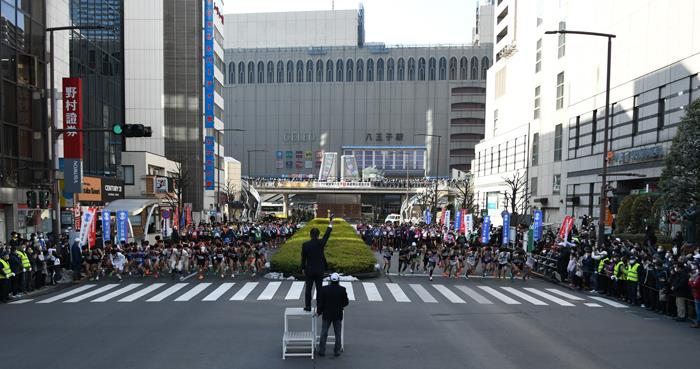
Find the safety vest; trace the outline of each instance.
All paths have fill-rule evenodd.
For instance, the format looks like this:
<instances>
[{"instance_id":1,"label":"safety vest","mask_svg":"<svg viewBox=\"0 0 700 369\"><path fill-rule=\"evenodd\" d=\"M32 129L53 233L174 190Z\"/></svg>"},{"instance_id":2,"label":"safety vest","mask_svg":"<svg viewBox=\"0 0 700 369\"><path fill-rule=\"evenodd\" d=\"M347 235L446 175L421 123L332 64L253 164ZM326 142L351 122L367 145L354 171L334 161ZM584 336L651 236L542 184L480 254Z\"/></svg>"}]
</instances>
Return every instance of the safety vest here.
<instances>
[{"instance_id":1,"label":"safety vest","mask_svg":"<svg viewBox=\"0 0 700 369\"><path fill-rule=\"evenodd\" d=\"M16 253L21 258L22 266L25 269L29 269L31 266L29 259L25 253L19 250L17 250Z\"/></svg>"},{"instance_id":2,"label":"safety vest","mask_svg":"<svg viewBox=\"0 0 700 369\"><path fill-rule=\"evenodd\" d=\"M610 259L606 257L604 259L600 260L598 266L597 271L599 274L602 273L603 270L605 266L605 263Z\"/></svg>"},{"instance_id":3,"label":"safety vest","mask_svg":"<svg viewBox=\"0 0 700 369\"><path fill-rule=\"evenodd\" d=\"M9 263L3 259L0 259L0 265L2 270L2 274L0 276L0 280L3 279L8 279L10 275L12 272Z\"/></svg>"},{"instance_id":4,"label":"safety vest","mask_svg":"<svg viewBox=\"0 0 700 369\"><path fill-rule=\"evenodd\" d=\"M618 278L620 280L626 280L626 278L624 264L621 260L615 265L614 270L614 276Z\"/></svg>"},{"instance_id":5,"label":"safety vest","mask_svg":"<svg viewBox=\"0 0 700 369\"><path fill-rule=\"evenodd\" d=\"M638 269L640 264L636 263L632 266L627 266L626 270L627 276L627 280L633 282L638 282Z\"/></svg>"}]
</instances>

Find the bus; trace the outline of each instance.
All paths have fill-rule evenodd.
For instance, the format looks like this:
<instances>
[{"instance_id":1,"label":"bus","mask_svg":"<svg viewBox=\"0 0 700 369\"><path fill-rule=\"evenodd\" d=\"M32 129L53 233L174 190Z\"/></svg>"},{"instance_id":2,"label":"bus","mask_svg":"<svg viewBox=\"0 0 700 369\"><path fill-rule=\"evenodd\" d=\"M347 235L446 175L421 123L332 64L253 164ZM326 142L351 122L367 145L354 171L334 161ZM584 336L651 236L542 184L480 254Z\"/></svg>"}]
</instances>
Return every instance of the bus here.
<instances>
[{"instance_id":1,"label":"bus","mask_svg":"<svg viewBox=\"0 0 700 369\"><path fill-rule=\"evenodd\" d=\"M270 202L263 202L261 208L261 216L273 216L279 218L287 218L287 214L285 214L284 210L284 206L282 203Z\"/></svg>"}]
</instances>

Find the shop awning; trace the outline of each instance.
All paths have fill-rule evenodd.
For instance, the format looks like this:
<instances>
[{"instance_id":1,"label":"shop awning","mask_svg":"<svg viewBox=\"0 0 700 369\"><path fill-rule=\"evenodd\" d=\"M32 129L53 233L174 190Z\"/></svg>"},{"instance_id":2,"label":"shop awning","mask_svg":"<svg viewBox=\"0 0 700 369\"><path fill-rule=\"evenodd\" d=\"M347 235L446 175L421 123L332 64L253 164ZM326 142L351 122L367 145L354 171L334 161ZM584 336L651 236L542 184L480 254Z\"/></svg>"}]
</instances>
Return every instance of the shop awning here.
<instances>
[{"instance_id":1,"label":"shop awning","mask_svg":"<svg viewBox=\"0 0 700 369\"><path fill-rule=\"evenodd\" d=\"M159 199L119 199L109 203L109 204L105 206L103 210L107 210L113 212L120 210L124 210L128 211L130 216L138 215L145 209L150 206L157 204L161 204Z\"/></svg>"}]
</instances>

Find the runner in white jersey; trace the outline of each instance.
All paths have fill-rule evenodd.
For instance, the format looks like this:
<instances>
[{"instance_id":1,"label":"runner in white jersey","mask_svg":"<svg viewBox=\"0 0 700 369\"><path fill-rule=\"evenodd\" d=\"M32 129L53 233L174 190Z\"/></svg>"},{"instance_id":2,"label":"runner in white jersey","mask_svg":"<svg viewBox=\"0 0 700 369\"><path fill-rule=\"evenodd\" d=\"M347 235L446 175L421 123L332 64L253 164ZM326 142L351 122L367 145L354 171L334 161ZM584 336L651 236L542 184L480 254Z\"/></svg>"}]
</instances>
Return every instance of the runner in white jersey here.
<instances>
[{"instance_id":1,"label":"runner in white jersey","mask_svg":"<svg viewBox=\"0 0 700 369\"><path fill-rule=\"evenodd\" d=\"M126 262L126 257L120 252L115 249L113 249L110 256L110 262L113 268L113 270L117 278L121 281L122 279L122 275Z\"/></svg>"}]
</instances>

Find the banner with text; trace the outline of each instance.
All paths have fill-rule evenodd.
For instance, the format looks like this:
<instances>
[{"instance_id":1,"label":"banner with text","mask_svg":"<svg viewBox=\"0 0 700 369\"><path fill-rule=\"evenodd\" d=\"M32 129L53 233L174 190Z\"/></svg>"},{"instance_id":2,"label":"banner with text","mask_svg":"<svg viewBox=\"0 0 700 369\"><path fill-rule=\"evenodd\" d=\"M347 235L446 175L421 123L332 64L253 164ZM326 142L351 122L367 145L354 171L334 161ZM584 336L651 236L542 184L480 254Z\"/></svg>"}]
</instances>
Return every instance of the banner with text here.
<instances>
[{"instance_id":1,"label":"banner with text","mask_svg":"<svg viewBox=\"0 0 700 369\"><path fill-rule=\"evenodd\" d=\"M543 226L542 211L540 210L535 210L534 213L533 233L533 237L534 241L539 241L542 235L542 224Z\"/></svg>"},{"instance_id":2,"label":"banner with text","mask_svg":"<svg viewBox=\"0 0 700 369\"><path fill-rule=\"evenodd\" d=\"M65 130L63 135L64 145L64 191L68 193L82 193L82 180L83 172L82 168L83 148L82 119L82 80L79 78L63 78L63 126Z\"/></svg>"},{"instance_id":3,"label":"banner with text","mask_svg":"<svg viewBox=\"0 0 700 369\"><path fill-rule=\"evenodd\" d=\"M205 190L215 190L215 153L214 155L215 145L214 136L205 136Z\"/></svg>"},{"instance_id":4,"label":"banner with text","mask_svg":"<svg viewBox=\"0 0 700 369\"><path fill-rule=\"evenodd\" d=\"M102 217L102 233L103 243L107 241L110 241L111 237L111 215L110 211L106 210L102 210L101 219Z\"/></svg>"},{"instance_id":5,"label":"banner with text","mask_svg":"<svg viewBox=\"0 0 700 369\"><path fill-rule=\"evenodd\" d=\"M116 224L117 232L116 243L123 241L128 241L128 211L124 210L118 210L116 213Z\"/></svg>"},{"instance_id":6,"label":"banner with text","mask_svg":"<svg viewBox=\"0 0 700 369\"><path fill-rule=\"evenodd\" d=\"M503 225L502 230L502 245L508 245L510 240L510 215L511 214L506 211L505 210L502 214Z\"/></svg>"},{"instance_id":7,"label":"banner with text","mask_svg":"<svg viewBox=\"0 0 700 369\"><path fill-rule=\"evenodd\" d=\"M214 0L204 0L204 80L205 88L204 95L205 108L204 106L205 124L205 128L214 128L214 90L214 68L215 70L214 56Z\"/></svg>"},{"instance_id":8,"label":"banner with text","mask_svg":"<svg viewBox=\"0 0 700 369\"><path fill-rule=\"evenodd\" d=\"M481 242L483 245L487 245L489 243L490 239L490 230L491 226L490 217L491 216L487 215L483 217L482 231Z\"/></svg>"}]
</instances>

